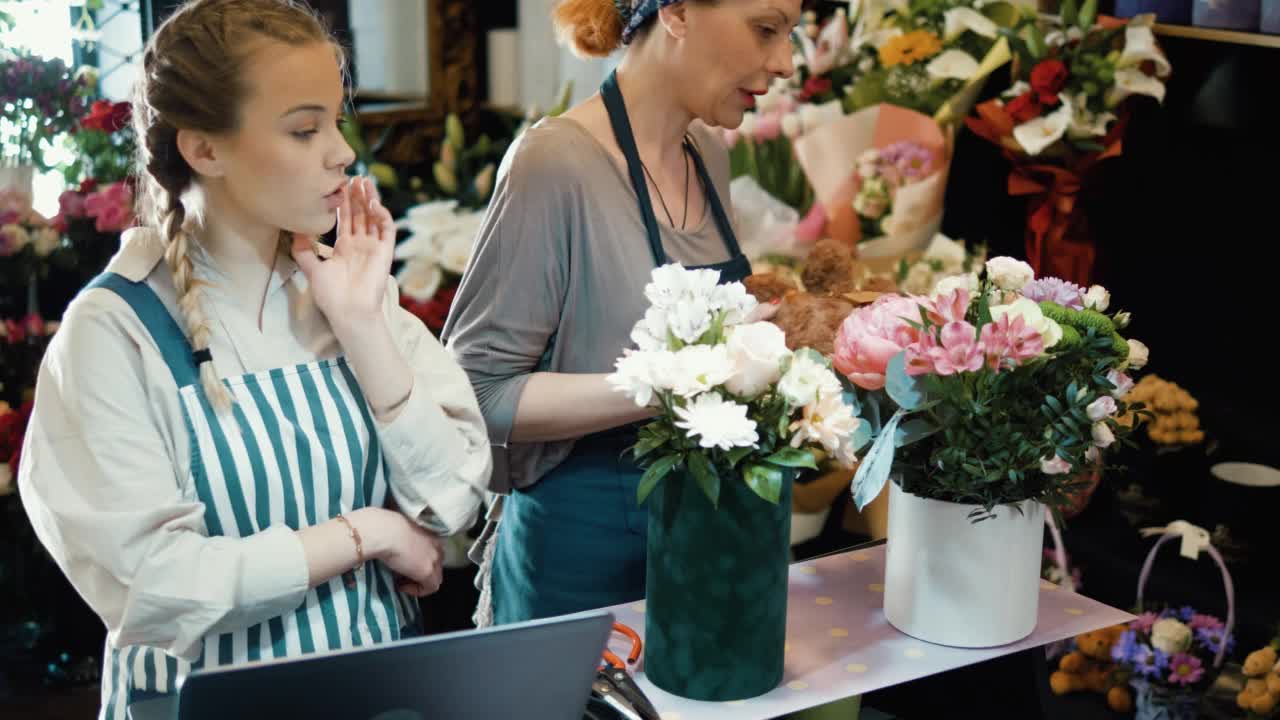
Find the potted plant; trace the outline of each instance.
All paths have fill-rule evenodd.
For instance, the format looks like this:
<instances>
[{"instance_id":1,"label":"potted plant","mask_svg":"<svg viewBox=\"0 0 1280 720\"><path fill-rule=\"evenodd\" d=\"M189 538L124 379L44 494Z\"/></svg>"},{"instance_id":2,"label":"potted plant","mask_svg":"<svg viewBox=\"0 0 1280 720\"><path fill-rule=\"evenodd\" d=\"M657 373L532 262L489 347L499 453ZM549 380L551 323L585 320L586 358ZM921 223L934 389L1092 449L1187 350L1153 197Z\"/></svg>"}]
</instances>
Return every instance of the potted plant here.
<instances>
[{"instance_id":1,"label":"potted plant","mask_svg":"<svg viewBox=\"0 0 1280 720\"><path fill-rule=\"evenodd\" d=\"M641 428L632 453L646 470L638 486L638 501L648 505L648 535L645 644L647 677L658 687L683 697L714 701L745 699L773 690L783 677L793 471L802 468L816 469L819 456L851 466L857 446L868 439L826 358L811 349L788 350L783 331L769 322L749 322L757 304L741 283L720 284L717 270L687 270L674 263L656 269L644 292L652 305L631 334L638 347L619 359L609 382L641 406L654 408L657 416Z\"/></svg>"},{"instance_id":2,"label":"potted plant","mask_svg":"<svg viewBox=\"0 0 1280 720\"><path fill-rule=\"evenodd\" d=\"M1120 400L1133 384L1125 373L1145 365L1147 350L1140 342L1119 336L1129 316L1105 313L1110 297L1100 285L1086 290L1056 278L1036 278L1028 264L1003 256L987 261L983 278L976 273L943 280L931 298L889 294L849 315L836 337L834 366L854 384L862 415L875 437L854 478L853 491L859 508L876 498L891 479L884 610L890 623L907 634L934 643L964 647L996 647L1030 635L1036 623L1044 512L1053 512L1084 484L1079 470L1103 465L1103 451L1129 432L1116 418L1127 412L1142 412Z\"/></svg>"}]
</instances>

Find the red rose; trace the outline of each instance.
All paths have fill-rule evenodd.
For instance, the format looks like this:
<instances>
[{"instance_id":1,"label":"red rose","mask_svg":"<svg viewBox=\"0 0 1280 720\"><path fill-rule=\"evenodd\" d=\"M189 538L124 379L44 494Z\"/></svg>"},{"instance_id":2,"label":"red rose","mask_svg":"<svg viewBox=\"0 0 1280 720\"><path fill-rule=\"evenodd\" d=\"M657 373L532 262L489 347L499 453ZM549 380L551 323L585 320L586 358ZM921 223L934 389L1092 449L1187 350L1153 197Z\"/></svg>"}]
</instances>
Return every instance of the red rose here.
<instances>
[{"instance_id":1,"label":"red rose","mask_svg":"<svg viewBox=\"0 0 1280 720\"><path fill-rule=\"evenodd\" d=\"M98 181L94 178L89 178L82 181L78 190L79 194L89 194L95 192L98 187Z\"/></svg>"},{"instance_id":2,"label":"red rose","mask_svg":"<svg viewBox=\"0 0 1280 720\"><path fill-rule=\"evenodd\" d=\"M804 84L802 91L800 94L800 100L806 102L816 96L829 92L832 88L832 81L825 77L815 76L809 78Z\"/></svg>"},{"instance_id":3,"label":"red rose","mask_svg":"<svg viewBox=\"0 0 1280 720\"><path fill-rule=\"evenodd\" d=\"M98 100L93 103L89 114L81 120L81 128L99 130L110 133L118 131L127 125L131 116L131 107L128 102L114 103L104 100Z\"/></svg>"},{"instance_id":4,"label":"red rose","mask_svg":"<svg viewBox=\"0 0 1280 720\"><path fill-rule=\"evenodd\" d=\"M14 477L18 473L22 444L33 406L32 401L27 401L18 409L9 412L0 417L0 462L7 462Z\"/></svg>"},{"instance_id":5,"label":"red rose","mask_svg":"<svg viewBox=\"0 0 1280 720\"><path fill-rule=\"evenodd\" d=\"M1043 111L1034 91L1028 91L1009 102L1005 105L1005 109L1015 122L1021 124L1039 117Z\"/></svg>"},{"instance_id":6,"label":"red rose","mask_svg":"<svg viewBox=\"0 0 1280 720\"><path fill-rule=\"evenodd\" d=\"M1065 86L1069 73L1067 67L1062 61L1055 59L1042 60L1031 71L1030 82L1032 89L1038 96L1040 103L1049 105L1056 104L1058 95Z\"/></svg>"}]
</instances>

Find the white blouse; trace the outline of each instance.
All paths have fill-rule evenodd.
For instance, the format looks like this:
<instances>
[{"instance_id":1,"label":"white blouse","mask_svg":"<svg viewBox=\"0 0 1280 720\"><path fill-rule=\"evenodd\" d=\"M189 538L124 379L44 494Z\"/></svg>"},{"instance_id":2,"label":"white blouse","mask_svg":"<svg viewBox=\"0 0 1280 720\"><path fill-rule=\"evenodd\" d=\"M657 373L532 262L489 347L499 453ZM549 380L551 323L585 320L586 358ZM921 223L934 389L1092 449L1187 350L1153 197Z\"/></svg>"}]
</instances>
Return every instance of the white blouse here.
<instances>
[{"instance_id":1,"label":"white blouse","mask_svg":"<svg viewBox=\"0 0 1280 720\"><path fill-rule=\"evenodd\" d=\"M308 569L300 540L283 524L246 538L208 537L202 503L185 499L180 490L189 474L191 454L178 387L157 346L130 306L111 290L95 289L82 293L68 309L42 363L18 481L23 502L39 538L88 604L105 620L113 646L150 645L187 659L200 653L191 639L244 627L295 609L308 590ZM391 282L384 309L394 337L416 378L409 398L391 422L377 424L392 494L400 510L427 528L445 535L466 531L475 520L492 468L485 424L466 375L418 319L398 306L398 290ZM342 349L314 301L305 276L286 253L277 258L258 329L257 308L246 308L219 287L230 281L193 243L194 276L207 282L203 302L212 327L211 349L220 376L231 377L338 356ZM133 281L145 280L175 317L179 317L162 239L152 230L130 230L107 269Z\"/></svg>"}]
</instances>

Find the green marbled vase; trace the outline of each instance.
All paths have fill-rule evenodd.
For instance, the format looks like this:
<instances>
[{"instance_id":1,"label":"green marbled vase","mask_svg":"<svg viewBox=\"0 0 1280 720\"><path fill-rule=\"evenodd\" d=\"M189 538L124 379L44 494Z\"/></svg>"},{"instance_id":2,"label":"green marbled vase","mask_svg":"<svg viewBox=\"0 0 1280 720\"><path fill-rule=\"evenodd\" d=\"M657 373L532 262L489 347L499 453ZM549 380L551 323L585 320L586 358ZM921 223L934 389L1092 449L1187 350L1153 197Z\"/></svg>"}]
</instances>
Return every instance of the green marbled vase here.
<instances>
[{"instance_id":1,"label":"green marbled vase","mask_svg":"<svg viewBox=\"0 0 1280 720\"><path fill-rule=\"evenodd\" d=\"M659 484L648 498L648 541L644 668L647 676L657 687L684 698L707 701L730 701L750 698L769 692L779 685L783 676L793 475L789 473L783 482L780 500L775 506L756 495L738 475L721 479L719 507L714 507L696 483L687 475L673 474Z\"/></svg>"}]
</instances>

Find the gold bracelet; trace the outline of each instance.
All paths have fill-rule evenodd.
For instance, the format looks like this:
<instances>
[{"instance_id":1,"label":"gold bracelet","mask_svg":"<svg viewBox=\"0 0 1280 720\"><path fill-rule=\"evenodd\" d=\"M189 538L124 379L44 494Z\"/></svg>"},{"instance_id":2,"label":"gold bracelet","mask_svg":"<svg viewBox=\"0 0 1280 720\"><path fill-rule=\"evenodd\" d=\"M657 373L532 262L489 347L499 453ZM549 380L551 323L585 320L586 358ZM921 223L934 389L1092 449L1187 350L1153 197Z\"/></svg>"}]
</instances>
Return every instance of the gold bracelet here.
<instances>
[{"instance_id":1,"label":"gold bracelet","mask_svg":"<svg viewBox=\"0 0 1280 720\"><path fill-rule=\"evenodd\" d=\"M365 564L365 557L363 547L362 539L359 533L350 522L343 514L338 514L335 519L339 521L346 526L348 533L355 545L357 556L357 561L348 572L346 583L349 587L353 587L355 583L354 571Z\"/></svg>"}]
</instances>

